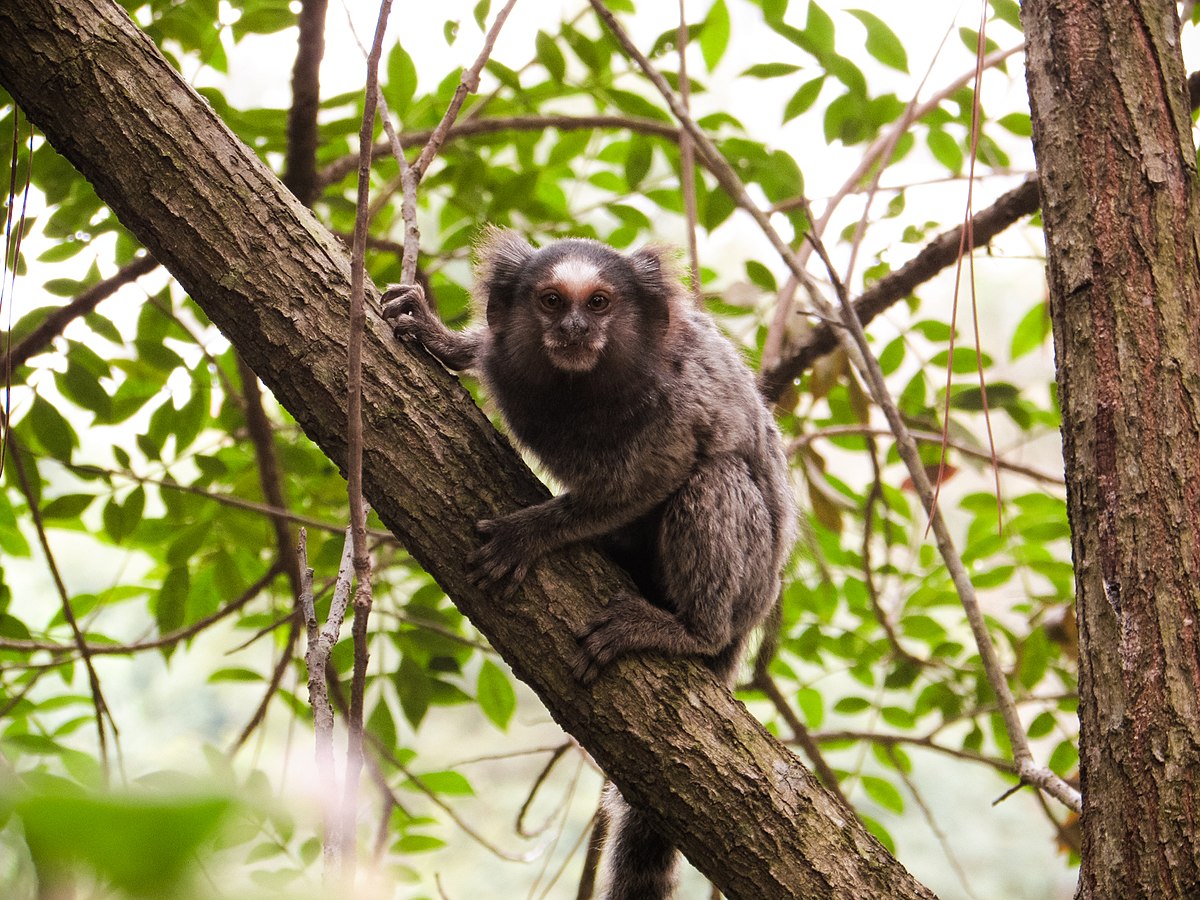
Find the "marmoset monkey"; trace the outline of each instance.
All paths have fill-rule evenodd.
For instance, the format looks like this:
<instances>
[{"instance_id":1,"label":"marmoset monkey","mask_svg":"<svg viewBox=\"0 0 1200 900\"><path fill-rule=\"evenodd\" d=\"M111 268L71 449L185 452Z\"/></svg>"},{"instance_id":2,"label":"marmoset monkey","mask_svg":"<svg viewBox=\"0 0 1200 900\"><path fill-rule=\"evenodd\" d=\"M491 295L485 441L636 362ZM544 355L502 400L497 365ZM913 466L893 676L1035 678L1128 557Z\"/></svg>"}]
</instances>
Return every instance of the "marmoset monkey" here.
<instances>
[{"instance_id":1,"label":"marmoset monkey","mask_svg":"<svg viewBox=\"0 0 1200 900\"><path fill-rule=\"evenodd\" d=\"M614 597L580 636L575 675L588 684L616 657L641 650L697 657L729 685L749 634L771 609L780 589L780 571L793 542L795 510L779 433L747 366L707 314L695 309L669 253L653 247L625 255L593 240L566 239L536 250L512 231L491 228L479 245L475 295L486 314L486 325L457 333L445 327L415 285L394 285L384 294L384 314L399 336L411 335L452 371L476 370L515 439L535 454L566 491L545 502L478 525L486 541L469 561L480 585L506 593L513 591L540 556L571 543L592 539L628 571L642 595ZM605 799L610 818L607 897L611 900L654 900L671 894L678 853L612 788Z\"/></svg>"}]
</instances>

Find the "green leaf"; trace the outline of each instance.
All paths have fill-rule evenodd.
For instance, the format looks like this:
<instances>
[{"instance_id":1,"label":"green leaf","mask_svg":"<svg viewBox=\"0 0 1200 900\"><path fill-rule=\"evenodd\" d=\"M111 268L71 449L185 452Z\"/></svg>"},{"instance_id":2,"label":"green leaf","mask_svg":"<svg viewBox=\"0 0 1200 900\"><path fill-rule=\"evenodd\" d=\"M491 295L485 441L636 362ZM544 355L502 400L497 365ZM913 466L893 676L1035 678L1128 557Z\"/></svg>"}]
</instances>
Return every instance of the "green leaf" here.
<instances>
[{"instance_id":1,"label":"green leaf","mask_svg":"<svg viewBox=\"0 0 1200 900\"><path fill-rule=\"evenodd\" d=\"M484 660L477 680L477 699L485 715L502 730L506 730L516 706L516 696L508 677L500 667L490 660Z\"/></svg>"},{"instance_id":2,"label":"green leaf","mask_svg":"<svg viewBox=\"0 0 1200 900\"><path fill-rule=\"evenodd\" d=\"M870 798L882 807L897 814L902 813L904 809L904 801L898 790L889 782L876 776L862 775L861 782L865 792Z\"/></svg>"},{"instance_id":3,"label":"green leaf","mask_svg":"<svg viewBox=\"0 0 1200 900\"><path fill-rule=\"evenodd\" d=\"M1075 770L1079 761L1078 751L1074 743L1069 740L1064 740L1058 744L1048 760L1048 765L1050 769L1061 776L1068 776Z\"/></svg>"},{"instance_id":4,"label":"green leaf","mask_svg":"<svg viewBox=\"0 0 1200 900\"><path fill-rule=\"evenodd\" d=\"M195 860L199 846L213 834L232 806L229 800L217 797L157 797L141 795L66 795L42 794L24 798L16 804L16 812L22 821L24 836L39 872L50 872L82 863L119 891L143 897L180 896L183 878Z\"/></svg>"},{"instance_id":5,"label":"green leaf","mask_svg":"<svg viewBox=\"0 0 1200 900\"><path fill-rule=\"evenodd\" d=\"M850 696L841 698L834 706L834 711L843 714L855 714L866 710L870 708L870 702L863 698Z\"/></svg>"},{"instance_id":6,"label":"green leaf","mask_svg":"<svg viewBox=\"0 0 1200 900\"><path fill-rule=\"evenodd\" d=\"M1015 360L1043 346L1051 331L1051 322L1048 308L1045 302L1039 300L1023 317L1015 329L1010 348L1010 358Z\"/></svg>"},{"instance_id":7,"label":"green leaf","mask_svg":"<svg viewBox=\"0 0 1200 900\"><path fill-rule=\"evenodd\" d=\"M794 73L801 70L800 66L787 63L761 63L748 67L740 75L765 79L779 77Z\"/></svg>"},{"instance_id":8,"label":"green leaf","mask_svg":"<svg viewBox=\"0 0 1200 900\"><path fill-rule=\"evenodd\" d=\"M65 461L70 461L73 450L79 446L78 436L70 424L54 406L40 396L35 396L27 417L34 436L39 444L54 458Z\"/></svg>"},{"instance_id":9,"label":"green leaf","mask_svg":"<svg viewBox=\"0 0 1200 900\"><path fill-rule=\"evenodd\" d=\"M1030 116L1025 113L1018 113L1014 112L1001 117L996 122L1013 134L1023 137L1030 137L1032 134L1032 129Z\"/></svg>"},{"instance_id":10,"label":"green leaf","mask_svg":"<svg viewBox=\"0 0 1200 900\"><path fill-rule=\"evenodd\" d=\"M491 0L479 0L473 10L473 16L476 23L482 32L486 29L486 22L490 10Z\"/></svg>"},{"instance_id":11,"label":"green leaf","mask_svg":"<svg viewBox=\"0 0 1200 900\"><path fill-rule=\"evenodd\" d=\"M730 15L725 0L715 0L704 22L699 41L703 58L709 73L715 69L726 50L730 39L731 29Z\"/></svg>"},{"instance_id":12,"label":"green leaf","mask_svg":"<svg viewBox=\"0 0 1200 900\"><path fill-rule=\"evenodd\" d=\"M539 30L535 39L536 56L538 60L555 82L562 82L565 76L566 68L565 57L553 38L545 32Z\"/></svg>"},{"instance_id":13,"label":"green leaf","mask_svg":"<svg viewBox=\"0 0 1200 900\"><path fill-rule=\"evenodd\" d=\"M852 9L847 11L859 20L866 27L867 35L865 46L866 50L881 63L904 73L908 72L907 54L903 45L897 36L885 22L873 13L858 9Z\"/></svg>"},{"instance_id":14,"label":"green leaf","mask_svg":"<svg viewBox=\"0 0 1200 900\"><path fill-rule=\"evenodd\" d=\"M386 81L382 88L391 112L397 116L403 117L409 109L417 88L418 75L413 60L400 43L397 43L387 55Z\"/></svg>"},{"instance_id":15,"label":"green leaf","mask_svg":"<svg viewBox=\"0 0 1200 900\"><path fill-rule=\"evenodd\" d=\"M185 621L187 601L190 587L190 576L187 567L177 567L169 570L153 603L156 622L160 634L165 634L181 627ZM170 653L170 648L164 652Z\"/></svg>"},{"instance_id":16,"label":"green leaf","mask_svg":"<svg viewBox=\"0 0 1200 900\"><path fill-rule=\"evenodd\" d=\"M814 2L810 2L806 24L804 30L804 37L817 52L833 53L835 42L835 32L833 20L823 9Z\"/></svg>"},{"instance_id":17,"label":"green leaf","mask_svg":"<svg viewBox=\"0 0 1200 900\"><path fill-rule=\"evenodd\" d=\"M460 22L457 20L445 20L443 27L443 32L444 38L448 46L453 45L458 35L460 28Z\"/></svg>"},{"instance_id":18,"label":"green leaf","mask_svg":"<svg viewBox=\"0 0 1200 900\"><path fill-rule=\"evenodd\" d=\"M58 497L43 506L41 510L44 519L77 519L96 498L95 495L83 494L70 494Z\"/></svg>"},{"instance_id":19,"label":"green leaf","mask_svg":"<svg viewBox=\"0 0 1200 900\"><path fill-rule=\"evenodd\" d=\"M775 293L778 289L777 282L774 275L769 268L756 260L748 260L745 264L747 275L753 284L768 293Z\"/></svg>"},{"instance_id":20,"label":"green leaf","mask_svg":"<svg viewBox=\"0 0 1200 900\"><path fill-rule=\"evenodd\" d=\"M437 794L446 794L456 796L474 796L475 792L467 778L455 770L426 773L416 776L415 780L427 790ZM412 780L408 780L401 785L410 790L418 790L422 789Z\"/></svg>"},{"instance_id":21,"label":"green leaf","mask_svg":"<svg viewBox=\"0 0 1200 900\"><path fill-rule=\"evenodd\" d=\"M783 116L783 123L790 121L808 110L815 102L819 96L825 81L825 76L820 76L801 85L785 105Z\"/></svg>"},{"instance_id":22,"label":"green leaf","mask_svg":"<svg viewBox=\"0 0 1200 900\"><path fill-rule=\"evenodd\" d=\"M964 155L958 141L941 129L930 129L927 138L927 143L934 158L953 174L961 174L964 160Z\"/></svg>"},{"instance_id":23,"label":"green leaf","mask_svg":"<svg viewBox=\"0 0 1200 900\"><path fill-rule=\"evenodd\" d=\"M216 670L208 678L209 683L230 682L259 682L264 680L261 674L253 670L242 667L228 667Z\"/></svg>"},{"instance_id":24,"label":"green leaf","mask_svg":"<svg viewBox=\"0 0 1200 900\"><path fill-rule=\"evenodd\" d=\"M630 141L628 153L625 158L625 179L631 189L635 189L642 181L650 170L653 158L653 145L645 136L635 135Z\"/></svg>"},{"instance_id":25,"label":"green leaf","mask_svg":"<svg viewBox=\"0 0 1200 900\"><path fill-rule=\"evenodd\" d=\"M1021 32L1021 26L1019 8L1019 4L1014 0L990 0L990 4L997 19L1005 22Z\"/></svg>"},{"instance_id":26,"label":"green leaf","mask_svg":"<svg viewBox=\"0 0 1200 900\"><path fill-rule=\"evenodd\" d=\"M418 728L430 705L431 693L430 680L425 671L411 655L406 653L403 657L399 667L393 679L404 715L414 729Z\"/></svg>"}]
</instances>

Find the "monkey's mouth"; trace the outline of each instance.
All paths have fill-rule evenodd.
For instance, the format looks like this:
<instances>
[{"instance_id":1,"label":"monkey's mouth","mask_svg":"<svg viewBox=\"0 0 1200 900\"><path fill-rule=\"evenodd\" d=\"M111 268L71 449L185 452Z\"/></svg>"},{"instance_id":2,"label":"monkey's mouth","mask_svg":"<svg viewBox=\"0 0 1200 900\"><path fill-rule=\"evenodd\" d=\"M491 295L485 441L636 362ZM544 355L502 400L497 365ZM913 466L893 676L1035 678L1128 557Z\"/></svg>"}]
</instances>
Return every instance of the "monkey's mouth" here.
<instances>
[{"instance_id":1,"label":"monkey's mouth","mask_svg":"<svg viewBox=\"0 0 1200 900\"><path fill-rule=\"evenodd\" d=\"M594 344L588 342L552 341L546 341L545 348L549 361L555 368L565 372L576 373L582 373L590 371L595 367L601 355L602 345Z\"/></svg>"}]
</instances>

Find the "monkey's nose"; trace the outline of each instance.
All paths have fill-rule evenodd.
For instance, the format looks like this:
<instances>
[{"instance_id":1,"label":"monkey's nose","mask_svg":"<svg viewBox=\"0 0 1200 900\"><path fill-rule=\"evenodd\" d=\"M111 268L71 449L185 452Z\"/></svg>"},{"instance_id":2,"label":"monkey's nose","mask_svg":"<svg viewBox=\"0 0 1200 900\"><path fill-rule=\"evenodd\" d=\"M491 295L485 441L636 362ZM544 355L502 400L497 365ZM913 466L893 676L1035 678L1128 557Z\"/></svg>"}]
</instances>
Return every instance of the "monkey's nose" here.
<instances>
[{"instance_id":1,"label":"monkey's nose","mask_svg":"<svg viewBox=\"0 0 1200 900\"><path fill-rule=\"evenodd\" d=\"M589 332L589 325L585 317L577 314L570 314L562 319L559 325L559 329L564 338L573 342L578 342Z\"/></svg>"}]
</instances>

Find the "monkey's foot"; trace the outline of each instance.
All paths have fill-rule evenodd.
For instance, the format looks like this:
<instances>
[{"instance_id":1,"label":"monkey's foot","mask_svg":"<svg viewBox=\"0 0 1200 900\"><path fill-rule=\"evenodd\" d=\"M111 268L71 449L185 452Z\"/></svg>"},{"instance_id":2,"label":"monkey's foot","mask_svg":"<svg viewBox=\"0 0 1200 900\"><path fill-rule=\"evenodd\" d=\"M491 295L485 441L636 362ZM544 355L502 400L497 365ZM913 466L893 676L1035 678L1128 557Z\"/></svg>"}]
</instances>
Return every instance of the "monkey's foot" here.
<instances>
[{"instance_id":1,"label":"monkey's foot","mask_svg":"<svg viewBox=\"0 0 1200 900\"><path fill-rule=\"evenodd\" d=\"M637 619L637 610L631 611L624 609L630 601L617 599L587 626L575 635L579 647L572 665L572 672L576 679L586 685L592 684L604 669L630 647L629 625Z\"/></svg>"},{"instance_id":2,"label":"monkey's foot","mask_svg":"<svg viewBox=\"0 0 1200 900\"><path fill-rule=\"evenodd\" d=\"M503 600L511 599L529 572L535 557L530 551L524 538L522 531L504 518L489 520L481 520L476 527L477 533L486 538L484 544L470 555L467 560L473 582L482 589L498 593Z\"/></svg>"}]
</instances>

